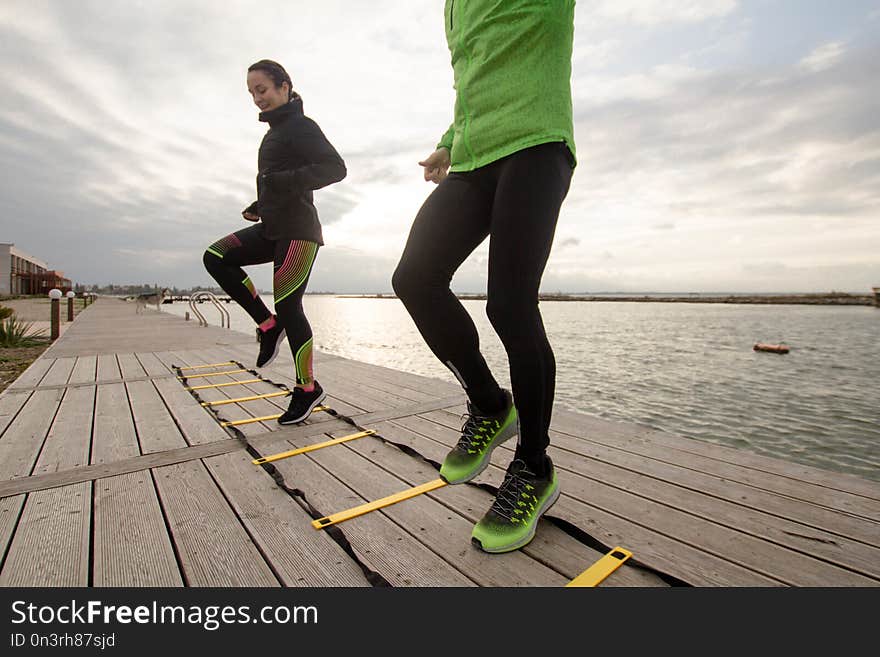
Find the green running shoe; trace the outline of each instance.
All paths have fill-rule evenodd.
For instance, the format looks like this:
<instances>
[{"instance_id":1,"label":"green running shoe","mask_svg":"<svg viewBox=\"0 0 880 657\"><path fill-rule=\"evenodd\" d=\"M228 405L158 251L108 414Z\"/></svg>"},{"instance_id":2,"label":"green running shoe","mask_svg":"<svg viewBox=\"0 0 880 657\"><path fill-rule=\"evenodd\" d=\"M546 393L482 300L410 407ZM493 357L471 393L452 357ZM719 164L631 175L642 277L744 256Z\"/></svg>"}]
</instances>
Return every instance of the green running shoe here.
<instances>
[{"instance_id":1,"label":"green running shoe","mask_svg":"<svg viewBox=\"0 0 880 657\"><path fill-rule=\"evenodd\" d=\"M555 469L547 456L550 471L546 477L540 477L531 472L522 460L516 460L511 463L493 505L485 515L475 526L472 533L472 541L485 552L500 553L516 550L528 544L534 537L539 519L558 499L560 492Z\"/></svg>"},{"instance_id":2,"label":"green running shoe","mask_svg":"<svg viewBox=\"0 0 880 657\"><path fill-rule=\"evenodd\" d=\"M506 402L504 409L496 415L483 415L468 401L468 412L465 416L458 444L448 453L440 470L440 475L448 484L458 484L471 480L488 466L492 450L517 433L517 413L510 391L503 390Z\"/></svg>"}]
</instances>

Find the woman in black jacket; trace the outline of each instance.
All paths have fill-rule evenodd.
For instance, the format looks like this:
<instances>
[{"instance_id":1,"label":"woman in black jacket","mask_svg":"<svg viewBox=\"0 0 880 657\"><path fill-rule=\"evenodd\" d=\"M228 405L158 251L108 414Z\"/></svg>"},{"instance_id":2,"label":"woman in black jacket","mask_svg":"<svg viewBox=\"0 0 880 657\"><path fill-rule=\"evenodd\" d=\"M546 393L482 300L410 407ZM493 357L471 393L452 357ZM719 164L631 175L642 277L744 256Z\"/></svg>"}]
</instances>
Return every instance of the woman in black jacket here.
<instances>
[{"instance_id":1,"label":"woman in black jacket","mask_svg":"<svg viewBox=\"0 0 880 657\"><path fill-rule=\"evenodd\" d=\"M261 60L248 68L247 87L260 111L259 119L270 126L260 145L258 159L257 200L242 212L244 218L257 224L226 236L208 247L203 258L206 269L230 297L242 306L258 325L257 334L260 344L256 367L264 367L274 360L285 334L292 352L296 369L296 383L287 412L277 420L282 425L304 421L326 395L312 374L312 330L302 308L302 299L318 249L323 243L321 227L313 200L313 191L342 180L346 174L345 163L314 121L304 115L301 97L293 91L290 77L281 65L271 60ZM268 310L241 266L274 262L273 286L275 315Z\"/></svg>"}]
</instances>

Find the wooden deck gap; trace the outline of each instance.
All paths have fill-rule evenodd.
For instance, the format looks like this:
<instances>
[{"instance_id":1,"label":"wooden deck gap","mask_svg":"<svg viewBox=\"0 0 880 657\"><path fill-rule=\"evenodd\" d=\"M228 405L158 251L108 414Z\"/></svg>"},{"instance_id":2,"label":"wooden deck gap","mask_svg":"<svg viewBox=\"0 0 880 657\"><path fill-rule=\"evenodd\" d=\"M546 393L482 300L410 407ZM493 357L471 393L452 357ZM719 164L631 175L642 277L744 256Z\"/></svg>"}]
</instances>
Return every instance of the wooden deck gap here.
<instances>
[{"instance_id":1,"label":"wooden deck gap","mask_svg":"<svg viewBox=\"0 0 880 657\"><path fill-rule=\"evenodd\" d=\"M25 400L21 403L4 429L0 433L0 440L2 440L9 428L14 425L15 422L21 413L24 408L30 400L34 392L30 392Z\"/></svg>"},{"instance_id":2,"label":"wooden deck gap","mask_svg":"<svg viewBox=\"0 0 880 657\"><path fill-rule=\"evenodd\" d=\"M18 527L27 504L29 498L29 494L24 494L24 498L19 506L17 516L14 522L14 528L10 533L8 542L4 548L2 556L0 556L0 574L5 567L8 556L11 550Z\"/></svg>"},{"instance_id":3,"label":"wooden deck gap","mask_svg":"<svg viewBox=\"0 0 880 657\"><path fill-rule=\"evenodd\" d=\"M8 391L17 393L65 389L107 385L132 382L142 382L157 379L168 379L175 378L175 375L169 374L167 375L147 375L139 377L97 380L93 382L82 382L42 386L15 388L9 388Z\"/></svg>"},{"instance_id":4,"label":"wooden deck gap","mask_svg":"<svg viewBox=\"0 0 880 657\"><path fill-rule=\"evenodd\" d=\"M190 587L192 584L184 567L183 561L178 544L169 519L167 510L156 479L155 469L150 468L149 472L158 505L169 541L182 582L184 587Z\"/></svg>"},{"instance_id":5,"label":"wooden deck gap","mask_svg":"<svg viewBox=\"0 0 880 657\"><path fill-rule=\"evenodd\" d=\"M40 448L37 452L33 462L28 473L28 476L34 476L34 471L45 449L46 444L49 435L52 431L65 398L67 397L67 392L65 391L55 408L51 421L42 439Z\"/></svg>"}]
</instances>

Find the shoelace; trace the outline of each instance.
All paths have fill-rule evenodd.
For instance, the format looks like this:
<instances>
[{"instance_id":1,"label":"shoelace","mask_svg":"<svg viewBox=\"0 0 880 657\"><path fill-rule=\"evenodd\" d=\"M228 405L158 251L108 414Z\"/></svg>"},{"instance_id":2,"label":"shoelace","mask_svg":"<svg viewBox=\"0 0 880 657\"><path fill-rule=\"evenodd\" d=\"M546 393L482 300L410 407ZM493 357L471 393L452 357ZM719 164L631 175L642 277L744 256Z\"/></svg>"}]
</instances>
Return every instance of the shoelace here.
<instances>
[{"instance_id":1,"label":"shoelace","mask_svg":"<svg viewBox=\"0 0 880 657\"><path fill-rule=\"evenodd\" d=\"M461 437L458 443L458 447L466 451L470 452L472 448L480 449L485 446L492 421L483 419L482 416L469 413L462 416L463 422L461 429Z\"/></svg>"},{"instance_id":2,"label":"shoelace","mask_svg":"<svg viewBox=\"0 0 880 657\"><path fill-rule=\"evenodd\" d=\"M521 522L521 518L515 516L522 515L522 507L532 506L522 500L535 497L529 493L535 488L522 474L531 475L527 470L522 469L512 472L507 472L491 509L496 514L512 522Z\"/></svg>"}]
</instances>

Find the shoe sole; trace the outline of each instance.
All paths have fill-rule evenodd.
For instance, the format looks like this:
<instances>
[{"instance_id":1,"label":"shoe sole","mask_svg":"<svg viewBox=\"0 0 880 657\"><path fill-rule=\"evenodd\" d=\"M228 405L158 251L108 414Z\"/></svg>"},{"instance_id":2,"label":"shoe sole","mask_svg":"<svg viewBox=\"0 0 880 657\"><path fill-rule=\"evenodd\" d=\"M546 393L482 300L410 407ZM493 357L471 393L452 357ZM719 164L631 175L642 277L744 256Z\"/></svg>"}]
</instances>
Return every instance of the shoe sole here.
<instances>
[{"instance_id":1,"label":"shoe sole","mask_svg":"<svg viewBox=\"0 0 880 657\"><path fill-rule=\"evenodd\" d=\"M518 422L514 421L505 429L501 432L500 436L495 439L492 444L487 450L479 464L478 469L474 471L466 477L454 480L448 480L441 472L440 477L450 485L454 485L467 482L473 479L488 467L492 453L496 448L517 434Z\"/></svg>"},{"instance_id":2,"label":"shoe sole","mask_svg":"<svg viewBox=\"0 0 880 657\"><path fill-rule=\"evenodd\" d=\"M261 365L257 364L256 367L261 368L267 366L273 362L277 356L280 350L280 346L282 342L286 335L286 330L283 329L277 338L274 351L272 355L265 363Z\"/></svg>"},{"instance_id":3,"label":"shoe sole","mask_svg":"<svg viewBox=\"0 0 880 657\"><path fill-rule=\"evenodd\" d=\"M295 424L303 421L312 413L313 409L321 403L326 397L326 393L322 392L320 396L316 399L300 417L295 419L289 419L282 421L280 417L278 420L278 424L286 426L286 425Z\"/></svg>"},{"instance_id":4,"label":"shoe sole","mask_svg":"<svg viewBox=\"0 0 880 657\"><path fill-rule=\"evenodd\" d=\"M479 539L472 537L472 541L478 548L487 553L494 554L504 553L514 551L523 547L532 541L535 535L538 524L541 518L557 501L561 493L561 488L557 486L555 493L548 498L542 506L534 523L530 533L518 541L504 546L488 549L483 547Z\"/></svg>"}]
</instances>

